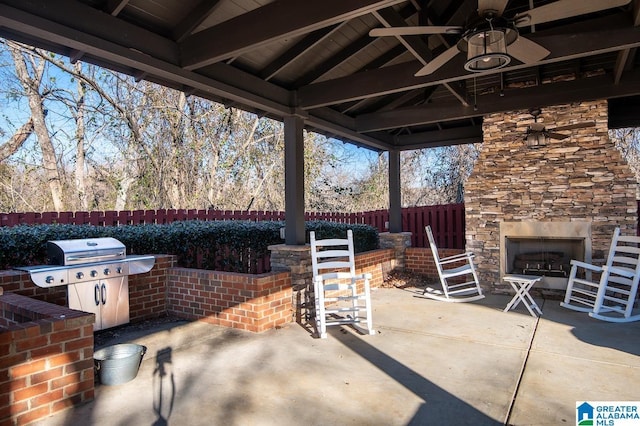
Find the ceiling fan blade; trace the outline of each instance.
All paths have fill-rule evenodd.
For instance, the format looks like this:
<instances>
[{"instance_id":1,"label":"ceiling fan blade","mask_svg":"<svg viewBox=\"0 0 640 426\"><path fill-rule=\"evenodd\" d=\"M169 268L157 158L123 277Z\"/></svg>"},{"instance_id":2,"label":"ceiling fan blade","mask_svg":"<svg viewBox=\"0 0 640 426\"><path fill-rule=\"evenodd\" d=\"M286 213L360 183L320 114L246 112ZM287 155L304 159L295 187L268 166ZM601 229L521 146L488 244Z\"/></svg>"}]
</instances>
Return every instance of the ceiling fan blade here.
<instances>
[{"instance_id":1,"label":"ceiling fan blade","mask_svg":"<svg viewBox=\"0 0 640 426\"><path fill-rule=\"evenodd\" d=\"M377 28L370 30L369 34L371 37L392 36L408 36L415 35L438 34L458 34L462 32L462 27L458 26L407 26L404 27Z\"/></svg>"},{"instance_id":2,"label":"ceiling fan blade","mask_svg":"<svg viewBox=\"0 0 640 426\"><path fill-rule=\"evenodd\" d=\"M526 64L530 64L538 62L548 56L551 52L542 46L526 38L519 36L514 42L507 47L507 53L517 59Z\"/></svg>"},{"instance_id":3,"label":"ceiling fan blade","mask_svg":"<svg viewBox=\"0 0 640 426\"><path fill-rule=\"evenodd\" d=\"M550 132L546 132L546 135L551 138L553 139L560 140L568 138L570 135L561 134L561 133Z\"/></svg>"},{"instance_id":4,"label":"ceiling fan blade","mask_svg":"<svg viewBox=\"0 0 640 426\"><path fill-rule=\"evenodd\" d=\"M628 4L632 0L559 0L518 14L514 17L515 25L519 27L529 26L581 15L608 9L621 6Z\"/></svg>"},{"instance_id":5,"label":"ceiling fan blade","mask_svg":"<svg viewBox=\"0 0 640 426\"><path fill-rule=\"evenodd\" d=\"M452 59L460 52L457 47L458 46L453 46L441 54L436 57L418 71L415 75L417 77L428 75L434 72L446 63Z\"/></svg>"},{"instance_id":6,"label":"ceiling fan blade","mask_svg":"<svg viewBox=\"0 0 640 426\"><path fill-rule=\"evenodd\" d=\"M596 123L593 121L586 121L588 122L583 122L554 128L553 130L556 131L560 131L577 129L581 128L594 127Z\"/></svg>"},{"instance_id":7,"label":"ceiling fan blade","mask_svg":"<svg viewBox=\"0 0 640 426\"><path fill-rule=\"evenodd\" d=\"M478 11L480 16L483 16L484 12L489 11L494 11L498 16L502 16L503 13L509 1L510 0L478 0Z\"/></svg>"}]
</instances>

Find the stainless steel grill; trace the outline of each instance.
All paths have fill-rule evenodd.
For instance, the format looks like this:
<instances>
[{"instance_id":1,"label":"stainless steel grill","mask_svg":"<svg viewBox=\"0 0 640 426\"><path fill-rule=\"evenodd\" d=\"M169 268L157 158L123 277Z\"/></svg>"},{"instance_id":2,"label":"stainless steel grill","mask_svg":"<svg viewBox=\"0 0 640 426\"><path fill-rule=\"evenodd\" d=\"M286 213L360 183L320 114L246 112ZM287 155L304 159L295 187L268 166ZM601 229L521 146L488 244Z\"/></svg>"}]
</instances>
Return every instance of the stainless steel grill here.
<instances>
[{"instance_id":1,"label":"stainless steel grill","mask_svg":"<svg viewBox=\"0 0 640 426\"><path fill-rule=\"evenodd\" d=\"M49 265L42 265L18 267L16 269L29 272L33 282L40 287L48 287L74 284L101 279L119 277L148 272L153 266L155 262L155 257L151 255L135 256L126 256L126 248L119 240L112 238L92 238L84 239L49 241L47 245L47 251L49 259Z\"/></svg>"},{"instance_id":2,"label":"stainless steel grill","mask_svg":"<svg viewBox=\"0 0 640 426\"><path fill-rule=\"evenodd\" d=\"M151 270L155 262L155 257L151 255L127 256L124 244L113 238L92 238L84 239L51 241L47 242L48 265L42 265L18 267L14 269L28 271L32 280L38 287L68 286L68 302L70 308L94 313L96 317L95 330L104 329L129 322L129 309L128 276L147 272Z\"/></svg>"}]
</instances>

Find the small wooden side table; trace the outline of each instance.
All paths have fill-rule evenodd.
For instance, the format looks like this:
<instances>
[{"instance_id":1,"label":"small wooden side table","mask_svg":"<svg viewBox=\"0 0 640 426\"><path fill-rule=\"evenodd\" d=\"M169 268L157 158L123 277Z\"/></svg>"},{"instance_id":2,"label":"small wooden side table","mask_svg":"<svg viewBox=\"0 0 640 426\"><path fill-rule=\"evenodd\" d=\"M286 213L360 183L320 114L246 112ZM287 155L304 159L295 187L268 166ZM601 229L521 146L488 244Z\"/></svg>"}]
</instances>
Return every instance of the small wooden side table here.
<instances>
[{"instance_id":1,"label":"small wooden side table","mask_svg":"<svg viewBox=\"0 0 640 426\"><path fill-rule=\"evenodd\" d=\"M523 303L531 315L535 317L543 314L536 302L534 301L529 292L533 285L540 280L541 280L542 276L510 274L503 277L505 281L509 282L515 291L515 294L512 299L507 305L503 311L506 312L517 307L520 302L524 302Z\"/></svg>"}]
</instances>

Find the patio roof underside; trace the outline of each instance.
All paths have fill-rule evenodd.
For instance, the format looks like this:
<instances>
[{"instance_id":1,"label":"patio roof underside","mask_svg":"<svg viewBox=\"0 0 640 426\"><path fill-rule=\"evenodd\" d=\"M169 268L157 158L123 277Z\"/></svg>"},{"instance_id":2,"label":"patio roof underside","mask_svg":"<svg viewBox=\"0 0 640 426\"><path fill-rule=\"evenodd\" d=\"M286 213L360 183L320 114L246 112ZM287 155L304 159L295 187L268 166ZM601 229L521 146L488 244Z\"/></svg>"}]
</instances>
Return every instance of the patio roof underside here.
<instances>
[{"instance_id":1,"label":"patio roof underside","mask_svg":"<svg viewBox=\"0 0 640 426\"><path fill-rule=\"evenodd\" d=\"M0 2L0 35L62 54L76 60L90 62L196 95L280 120L293 114L303 117L307 129L379 151L394 151L482 141L482 115L489 113L596 99L610 99L610 127L639 126L640 55L635 54L640 43L640 0L606 10L520 29L520 34L552 52L545 59L525 65L514 58L506 68L480 74L465 72L462 52L432 74L421 77L413 76L424 65L458 42L459 35L440 35L375 38L368 35L371 28L413 25L462 25L478 6L476 1L427 0L333 0L311 1L287 0L120 0L5 0ZM510 0L502 16L508 17L553 2L544 0Z\"/></svg>"}]
</instances>

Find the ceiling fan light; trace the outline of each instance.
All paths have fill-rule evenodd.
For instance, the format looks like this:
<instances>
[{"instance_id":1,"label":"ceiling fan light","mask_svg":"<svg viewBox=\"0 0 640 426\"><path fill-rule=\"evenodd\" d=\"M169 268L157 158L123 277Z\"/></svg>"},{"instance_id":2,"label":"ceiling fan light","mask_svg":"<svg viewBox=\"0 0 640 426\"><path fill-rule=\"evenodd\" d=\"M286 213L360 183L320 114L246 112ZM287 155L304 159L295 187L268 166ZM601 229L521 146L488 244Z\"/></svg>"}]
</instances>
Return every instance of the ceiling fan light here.
<instances>
[{"instance_id":1,"label":"ceiling fan light","mask_svg":"<svg viewBox=\"0 0 640 426\"><path fill-rule=\"evenodd\" d=\"M478 31L465 37L467 46L467 61L464 66L467 71L480 72L497 69L501 68L509 64L511 59L506 50L507 43L505 33L502 29L490 29Z\"/></svg>"},{"instance_id":2,"label":"ceiling fan light","mask_svg":"<svg viewBox=\"0 0 640 426\"><path fill-rule=\"evenodd\" d=\"M547 138L545 132L529 131L525 137L526 143L529 148L538 148L547 145Z\"/></svg>"}]
</instances>

